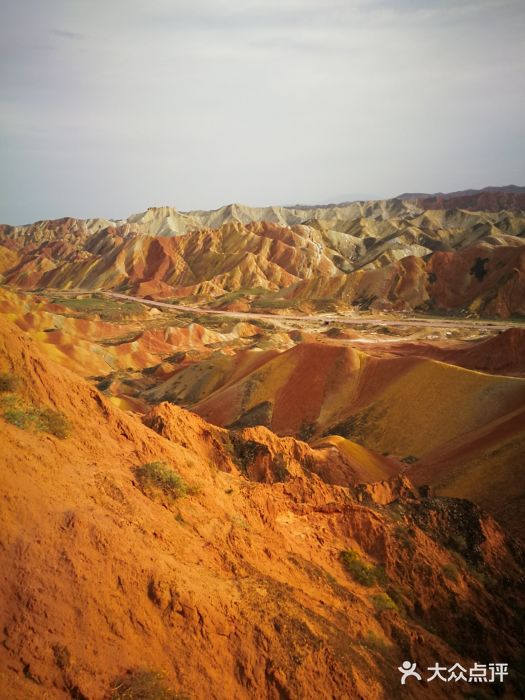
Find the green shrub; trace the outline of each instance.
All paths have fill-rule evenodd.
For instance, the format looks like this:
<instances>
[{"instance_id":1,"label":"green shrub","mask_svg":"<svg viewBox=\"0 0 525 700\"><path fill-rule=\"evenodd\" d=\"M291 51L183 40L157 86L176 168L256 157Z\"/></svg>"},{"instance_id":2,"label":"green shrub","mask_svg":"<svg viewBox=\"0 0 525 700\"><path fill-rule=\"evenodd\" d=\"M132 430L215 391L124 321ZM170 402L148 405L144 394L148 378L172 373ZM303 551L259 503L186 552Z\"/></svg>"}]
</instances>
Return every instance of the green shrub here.
<instances>
[{"instance_id":1,"label":"green shrub","mask_svg":"<svg viewBox=\"0 0 525 700\"><path fill-rule=\"evenodd\" d=\"M163 674L157 672L142 670L138 670L127 674L116 681L111 690L110 700L187 700L187 696L175 691L169 687Z\"/></svg>"},{"instance_id":2,"label":"green shrub","mask_svg":"<svg viewBox=\"0 0 525 700\"><path fill-rule=\"evenodd\" d=\"M369 587L377 583L381 584L386 582L387 578L383 567L370 564L364 561L356 550L350 549L342 551L340 557L343 565L350 574L354 580L364 586Z\"/></svg>"},{"instance_id":3,"label":"green shrub","mask_svg":"<svg viewBox=\"0 0 525 700\"><path fill-rule=\"evenodd\" d=\"M0 392L13 392L17 390L18 384L18 379L14 375L7 373L0 373Z\"/></svg>"},{"instance_id":4,"label":"green shrub","mask_svg":"<svg viewBox=\"0 0 525 700\"><path fill-rule=\"evenodd\" d=\"M387 594L396 605L400 612L405 612L405 601L403 593L401 589L397 586L393 585L389 585L386 589Z\"/></svg>"},{"instance_id":5,"label":"green shrub","mask_svg":"<svg viewBox=\"0 0 525 700\"><path fill-rule=\"evenodd\" d=\"M32 415L29 411L22 408L10 408L4 412L3 416L6 421L14 425L19 428L23 429L27 429L31 425L32 419Z\"/></svg>"},{"instance_id":6,"label":"green shrub","mask_svg":"<svg viewBox=\"0 0 525 700\"><path fill-rule=\"evenodd\" d=\"M379 593L371 597L375 610L379 612L386 610L392 610L399 611L398 607L388 594L384 593Z\"/></svg>"},{"instance_id":7,"label":"green shrub","mask_svg":"<svg viewBox=\"0 0 525 700\"><path fill-rule=\"evenodd\" d=\"M147 463L135 469L135 473L141 487L144 492L152 490L160 490L171 499L175 499L194 494L199 490L195 487L189 486L182 477L162 461Z\"/></svg>"}]
</instances>

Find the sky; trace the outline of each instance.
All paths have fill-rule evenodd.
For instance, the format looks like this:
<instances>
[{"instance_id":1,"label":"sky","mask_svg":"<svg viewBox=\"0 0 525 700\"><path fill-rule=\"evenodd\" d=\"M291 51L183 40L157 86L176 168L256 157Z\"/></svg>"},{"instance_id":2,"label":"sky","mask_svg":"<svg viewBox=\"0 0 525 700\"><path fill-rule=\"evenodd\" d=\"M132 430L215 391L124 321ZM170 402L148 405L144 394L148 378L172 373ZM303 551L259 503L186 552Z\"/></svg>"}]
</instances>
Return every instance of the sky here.
<instances>
[{"instance_id":1,"label":"sky","mask_svg":"<svg viewBox=\"0 0 525 700\"><path fill-rule=\"evenodd\" d=\"M182 210L215 208L235 201L253 206L321 203L394 196L405 191L432 192L510 184L525 185L525 0L91 0L2 0L0 7L0 223L19 224L61 216L122 218L152 206L170 205Z\"/></svg>"}]
</instances>

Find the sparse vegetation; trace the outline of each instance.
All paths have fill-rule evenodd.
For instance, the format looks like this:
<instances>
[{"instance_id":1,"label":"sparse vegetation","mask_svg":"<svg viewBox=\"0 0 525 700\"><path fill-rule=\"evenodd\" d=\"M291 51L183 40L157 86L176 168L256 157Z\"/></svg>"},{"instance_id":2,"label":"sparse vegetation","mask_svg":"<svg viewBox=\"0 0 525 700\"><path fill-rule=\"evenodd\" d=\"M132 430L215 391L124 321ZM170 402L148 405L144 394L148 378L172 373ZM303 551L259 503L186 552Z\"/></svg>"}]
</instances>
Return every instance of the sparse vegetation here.
<instances>
[{"instance_id":1,"label":"sparse vegetation","mask_svg":"<svg viewBox=\"0 0 525 700\"><path fill-rule=\"evenodd\" d=\"M102 320L109 321L114 321L125 320L133 318L141 318L145 316L147 311L144 305L134 301L127 300L121 301L96 294L89 296L80 296L77 298L65 296L56 296L51 299L52 302L65 307L74 312L75 317L84 318L91 318L96 313Z\"/></svg>"},{"instance_id":2,"label":"sparse vegetation","mask_svg":"<svg viewBox=\"0 0 525 700\"><path fill-rule=\"evenodd\" d=\"M364 561L356 550L351 549L342 551L340 557L344 567L356 582L364 586L369 587L378 584L383 584L387 582L387 577L383 567L374 565Z\"/></svg>"},{"instance_id":3,"label":"sparse vegetation","mask_svg":"<svg viewBox=\"0 0 525 700\"><path fill-rule=\"evenodd\" d=\"M20 406L7 409L3 415L6 421L22 429L28 429L32 428L36 430L49 433L63 439L69 436L70 432L70 425L68 420L62 413L44 408L45 409L29 406Z\"/></svg>"},{"instance_id":4,"label":"sparse vegetation","mask_svg":"<svg viewBox=\"0 0 525 700\"><path fill-rule=\"evenodd\" d=\"M99 341L101 345L111 347L134 342L140 339L143 334L143 330L137 331L130 331L127 333L117 337L111 338L102 339Z\"/></svg>"},{"instance_id":5,"label":"sparse vegetation","mask_svg":"<svg viewBox=\"0 0 525 700\"><path fill-rule=\"evenodd\" d=\"M387 594L395 604L400 612L405 612L405 602L402 590L397 586L393 585L389 585L386 589Z\"/></svg>"},{"instance_id":6,"label":"sparse vegetation","mask_svg":"<svg viewBox=\"0 0 525 700\"><path fill-rule=\"evenodd\" d=\"M65 415L58 411L33 405L21 398L14 390L18 385L18 379L12 375L2 375L4 381L1 385L6 388L1 390L0 407L4 420L21 429L27 430L31 429L37 431L46 432L62 439L68 437L71 431L71 426Z\"/></svg>"},{"instance_id":7,"label":"sparse vegetation","mask_svg":"<svg viewBox=\"0 0 525 700\"><path fill-rule=\"evenodd\" d=\"M372 602L377 613L378 612L389 610L394 610L399 612L398 606L396 604L388 594L383 592L384 593L379 593L372 596L371 597Z\"/></svg>"},{"instance_id":8,"label":"sparse vegetation","mask_svg":"<svg viewBox=\"0 0 525 700\"><path fill-rule=\"evenodd\" d=\"M71 427L69 422L65 415L60 412L49 409L38 409L39 413L38 420L38 429L40 429L62 439L68 437L71 431Z\"/></svg>"},{"instance_id":9,"label":"sparse vegetation","mask_svg":"<svg viewBox=\"0 0 525 700\"><path fill-rule=\"evenodd\" d=\"M383 654L388 653L388 646L386 642L375 634L373 632L369 631L363 639L359 642L361 646L365 647L365 648L378 653Z\"/></svg>"},{"instance_id":10,"label":"sparse vegetation","mask_svg":"<svg viewBox=\"0 0 525 700\"><path fill-rule=\"evenodd\" d=\"M135 469L135 474L139 482L141 488L146 495L155 490L160 491L170 499L174 500L189 495L193 495L198 492L198 487L188 485L182 477L164 462L159 461L144 464Z\"/></svg>"},{"instance_id":11,"label":"sparse vegetation","mask_svg":"<svg viewBox=\"0 0 525 700\"><path fill-rule=\"evenodd\" d=\"M174 691L169 685L164 675L158 672L143 670L139 670L130 672L115 681L111 690L109 700L188 700L188 696L183 693Z\"/></svg>"},{"instance_id":12,"label":"sparse vegetation","mask_svg":"<svg viewBox=\"0 0 525 700\"><path fill-rule=\"evenodd\" d=\"M244 517L240 515L230 515L230 521L234 527L236 527L242 530L247 530L251 529L248 523Z\"/></svg>"}]
</instances>

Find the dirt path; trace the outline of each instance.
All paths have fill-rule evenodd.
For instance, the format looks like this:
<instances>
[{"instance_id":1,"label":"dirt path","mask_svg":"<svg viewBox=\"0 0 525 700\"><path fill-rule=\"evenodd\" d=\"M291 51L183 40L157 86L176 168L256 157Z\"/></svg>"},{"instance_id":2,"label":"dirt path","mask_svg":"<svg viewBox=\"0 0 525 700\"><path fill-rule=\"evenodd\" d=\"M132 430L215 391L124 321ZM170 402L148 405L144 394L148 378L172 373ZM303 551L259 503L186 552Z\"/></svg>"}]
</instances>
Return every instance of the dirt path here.
<instances>
[{"instance_id":1,"label":"dirt path","mask_svg":"<svg viewBox=\"0 0 525 700\"><path fill-rule=\"evenodd\" d=\"M306 315L274 314L269 314L250 312L236 312L203 308L146 299L109 291L102 291L104 295L127 301L133 301L152 306L187 312L200 315L216 315L236 318L248 321L260 319L276 321L282 320L315 323L335 323L341 325L356 326L363 325L376 325L380 324L395 327L410 326L427 327L431 329L460 327L464 329L495 331L516 327L517 324L503 321L477 321L461 319L420 318L392 319L381 317L358 317L358 318L327 314L311 316Z\"/></svg>"}]
</instances>

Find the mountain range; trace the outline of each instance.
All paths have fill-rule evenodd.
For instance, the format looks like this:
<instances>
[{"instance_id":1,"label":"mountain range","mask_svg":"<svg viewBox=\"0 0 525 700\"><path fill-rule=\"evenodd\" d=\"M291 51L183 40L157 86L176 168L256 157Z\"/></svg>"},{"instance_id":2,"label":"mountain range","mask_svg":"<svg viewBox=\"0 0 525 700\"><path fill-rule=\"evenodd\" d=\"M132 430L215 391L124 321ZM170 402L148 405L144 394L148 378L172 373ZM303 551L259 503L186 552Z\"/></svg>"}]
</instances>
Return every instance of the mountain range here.
<instances>
[{"instance_id":1,"label":"mountain range","mask_svg":"<svg viewBox=\"0 0 525 700\"><path fill-rule=\"evenodd\" d=\"M196 211L183 213L169 207L153 208L122 221L62 219L15 227L0 226L0 272L5 283L27 289L42 287L116 290L138 296L210 301L222 308L254 308L314 310L331 307L379 310L450 312L466 311L480 315L506 317L525 314L524 247L525 215L522 209L470 210L460 205L465 197L521 197L523 188L490 189L479 194L452 193L444 198L455 207L435 209L442 199L401 199L361 202L316 208L252 208L234 204L210 212Z\"/></svg>"}]
</instances>

